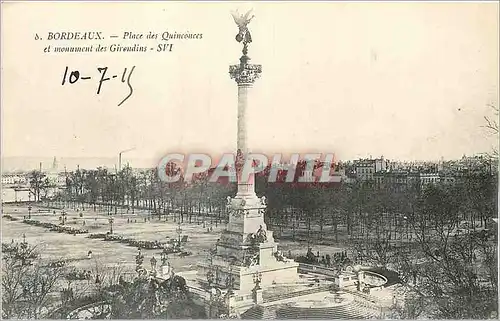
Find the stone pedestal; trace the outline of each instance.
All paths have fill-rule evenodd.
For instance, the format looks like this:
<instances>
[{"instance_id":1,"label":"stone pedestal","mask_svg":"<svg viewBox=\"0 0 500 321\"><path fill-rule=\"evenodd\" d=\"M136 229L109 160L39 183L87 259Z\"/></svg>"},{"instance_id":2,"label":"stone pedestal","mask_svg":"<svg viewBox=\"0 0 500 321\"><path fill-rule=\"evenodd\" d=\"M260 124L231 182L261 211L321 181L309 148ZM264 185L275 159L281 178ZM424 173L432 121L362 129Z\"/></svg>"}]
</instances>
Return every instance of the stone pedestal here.
<instances>
[{"instance_id":1,"label":"stone pedestal","mask_svg":"<svg viewBox=\"0 0 500 321\"><path fill-rule=\"evenodd\" d=\"M335 284L340 288L346 287L354 285L358 281L357 277L354 273L344 272L342 273L340 273L335 279Z\"/></svg>"},{"instance_id":2,"label":"stone pedestal","mask_svg":"<svg viewBox=\"0 0 500 321\"><path fill-rule=\"evenodd\" d=\"M166 279L166 278L170 277L171 267L170 269L170 264L165 264L167 265L162 265L161 267L161 271L162 277Z\"/></svg>"},{"instance_id":3,"label":"stone pedestal","mask_svg":"<svg viewBox=\"0 0 500 321\"><path fill-rule=\"evenodd\" d=\"M365 280L364 275L365 277L364 271L359 271L357 275L358 277L358 281L362 284L364 284Z\"/></svg>"},{"instance_id":4,"label":"stone pedestal","mask_svg":"<svg viewBox=\"0 0 500 321\"><path fill-rule=\"evenodd\" d=\"M254 300L255 304L261 304L263 301L263 290L261 289L257 289L259 290L254 290Z\"/></svg>"},{"instance_id":5,"label":"stone pedestal","mask_svg":"<svg viewBox=\"0 0 500 321\"><path fill-rule=\"evenodd\" d=\"M214 284L221 287L227 286L232 276L233 280L233 289L242 293L251 293L254 286L254 275L261 274L261 280L260 286L265 288L274 284L294 282L298 281L297 263L278 255L277 244L274 240L272 231L268 231L264 219L264 213L266 206L263 201L254 196L239 196L229 199L228 206L229 216L229 222L216 245L217 251L211 265L206 263L201 266L204 271L201 275L206 275L210 269L215 276Z\"/></svg>"}]
</instances>

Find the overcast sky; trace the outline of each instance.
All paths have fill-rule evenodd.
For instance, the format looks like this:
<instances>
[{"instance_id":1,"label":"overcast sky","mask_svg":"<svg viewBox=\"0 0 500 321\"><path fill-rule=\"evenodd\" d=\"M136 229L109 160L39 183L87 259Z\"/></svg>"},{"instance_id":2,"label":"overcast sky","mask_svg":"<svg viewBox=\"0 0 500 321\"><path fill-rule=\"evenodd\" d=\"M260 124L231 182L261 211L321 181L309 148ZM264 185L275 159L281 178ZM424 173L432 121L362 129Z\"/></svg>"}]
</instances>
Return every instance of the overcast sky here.
<instances>
[{"instance_id":1,"label":"overcast sky","mask_svg":"<svg viewBox=\"0 0 500 321\"><path fill-rule=\"evenodd\" d=\"M468 154L490 151L497 141L484 130L484 116L494 116L488 104L498 104L498 3L315 3L192 3L148 3L44 3L4 3L2 15L2 156L113 157L121 150L137 147L128 157L158 158L169 152L188 151L217 153L232 152L236 147L237 86L228 73L228 66L238 62L242 47L234 39L238 30L229 12L233 9L254 8L255 18L249 26L254 41L248 48L253 63L263 64L263 73L250 94L248 110L248 139L251 150L273 153L317 151L336 154L340 159L382 155L392 159L424 159L455 158ZM140 33L187 32L204 34L202 40L173 40L173 52L64 54L42 53L46 45L137 44L155 47L162 40L122 41L108 37L127 31ZM72 41L46 42L48 31L102 31L105 41ZM134 93L121 107L116 106L128 93L128 87L119 81L123 69L136 66L131 78ZM93 79L61 86L66 65ZM96 95L99 77L96 67L109 67L109 75L118 74L118 79L103 83L100 96ZM44 40L34 41L37 32Z\"/></svg>"}]
</instances>

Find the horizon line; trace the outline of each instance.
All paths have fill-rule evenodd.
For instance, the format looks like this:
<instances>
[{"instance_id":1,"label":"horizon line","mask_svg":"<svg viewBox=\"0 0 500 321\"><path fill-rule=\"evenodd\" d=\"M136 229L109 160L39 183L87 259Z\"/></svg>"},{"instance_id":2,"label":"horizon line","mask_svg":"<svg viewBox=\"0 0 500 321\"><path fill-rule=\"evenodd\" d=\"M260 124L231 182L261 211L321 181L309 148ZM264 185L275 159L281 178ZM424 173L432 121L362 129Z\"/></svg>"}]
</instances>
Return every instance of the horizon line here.
<instances>
[{"instance_id":1,"label":"horizon line","mask_svg":"<svg viewBox=\"0 0 500 321\"><path fill-rule=\"evenodd\" d=\"M459 159L465 156L467 157L488 156L492 154L491 152L478 152L470 154L462 153L462 156L456 157L447 157L441 156L438 158L428 158L426 159L422 158L418 159L416 158L411 159L407 158L389 157L382 154L378 155L368 154L364 156L360 156L345 158L344 161L366 159L381 159L397 161L407 161L409 162L414 161L418 162L425 161L430 161L453 160ZM2 160L12 158L28 159L55 158L56 160L65 159L118 159L118 155L114 156L38 156L17 156L19 155L7 156L1 155L0 158ZM270 154L275 155L280 154L286 156L296 154L302 155L311 154L318 154L323 155L332 154L336 155L336 153L328 152L330 153L324 153L309 151L311 152L286 152L276 153L254 152L249 151L252 154L261 154L268 155ZM144 160L156 160L156 157L149 157L133 156L131 157L126 157L127 159ZM192 154L205 154L213 157L215 153L201 153L197 152ZM230 152L221 153L220 155L225 154L236 154L236 151ZM336 159L342 161L342 159L335 157ZM191 153L182 153L186 155ZM181 153L179 152L171 152L174 153Z\"/></svg>"}]
</instances>

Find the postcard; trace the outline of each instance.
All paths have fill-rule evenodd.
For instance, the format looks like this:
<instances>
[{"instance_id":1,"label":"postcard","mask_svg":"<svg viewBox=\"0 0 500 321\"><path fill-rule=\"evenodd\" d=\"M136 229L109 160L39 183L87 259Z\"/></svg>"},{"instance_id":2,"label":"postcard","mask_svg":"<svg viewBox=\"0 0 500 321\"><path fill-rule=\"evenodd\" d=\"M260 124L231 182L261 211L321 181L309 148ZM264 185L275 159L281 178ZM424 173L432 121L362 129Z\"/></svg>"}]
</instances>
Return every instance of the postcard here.
<instances>
[{"instance_id":1,"label":"postcard","mask_svg":"<svg viewBox=\"0 0 500 321\"><path fill-rule=\"evenodd\" d=\"M4 1L1 8L2 319L498 319L498 161L499 29L498 2L159 2L36 2Z\"/></svg>"}]
</instances>

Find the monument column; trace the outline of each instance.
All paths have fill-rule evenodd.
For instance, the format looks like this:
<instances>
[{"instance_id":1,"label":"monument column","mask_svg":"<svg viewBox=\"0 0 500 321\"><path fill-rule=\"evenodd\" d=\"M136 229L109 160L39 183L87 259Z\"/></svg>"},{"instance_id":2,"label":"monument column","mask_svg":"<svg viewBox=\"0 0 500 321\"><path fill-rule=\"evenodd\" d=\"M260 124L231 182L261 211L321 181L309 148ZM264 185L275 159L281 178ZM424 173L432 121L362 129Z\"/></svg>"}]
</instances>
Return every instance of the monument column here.
<instances>
[{"instance_id":1,"label":"monument column","mask_svg":"<svg viewBox=\"0 0 500 321\"><path fill-rule=\"evenodd\" d=\"M244 154L248 154L247 137L246 116L246 112L248 104L248 92L250 88L251 90L252 85L251 83L247 84L243 83L238 83L238 107L237 140L237 150L239 150Z\"/></svg>"},{"instance_id":2,"label":"monument column","mask_svg":"<svg viewBox=\"0 0 500 321\"><path fill-rule=\"evenodd\" d=\"M238 112L237 145L236 170L238 185L238 191L236 196L240 198L246 197L255 198L255 193L254 178L253 173L250 173L249 177L242 177L242 170L249 153L247 142L247 126L246 121L249 91L253 87L253 83L259 78L262 72L262 66L248 63L250 59L247 55L248 50L247 47L248 43L244 42L243 55L240 59L240 65L231 65L229 71L231 78L235 80L238 86Z\"/></svg>"},{"instance_id":3,"label":"monument column","mask_svg":"<svg viewBox=\"0 0 500 321\"><path fill-rule=\"evenodd\" d=\"M263 289L278 283L289 283L298 280L297 269L299 264L288 260L277 250L277 244L274 240L272 231L268 230L264 218L267 205L265 196L259 199L255 193L255 187L252 173L248 173L242 177L243 166L249 155L249 148L247 144L247 112L249 95L254 83L260 76L262 72L262 66L248 63L250 59L247 55L248 45L252 40L247 26L252 18L247 11L246 15L232 14L239 29L235 39L243 44L242 56L239 64L230 65L229 70L230 77L236 81L238 90L237 151L236 164L236 173L238 177L238 190L235 197L228 196L226 207L229 218L227 226L217 241L215 250L209 264L199 264L203 272L200 276L218 275L214 281L216 286L224 288L227 293L234 294L233 290L236 290L239 300L230 300L230 304L240 305L254 289L253 284L254 277L257 273L259 283ZM256 296L257 302L261 301L262 289L257 289ZM200 282L206 283L203 277Z\"/></svg>"}]
</instances>

